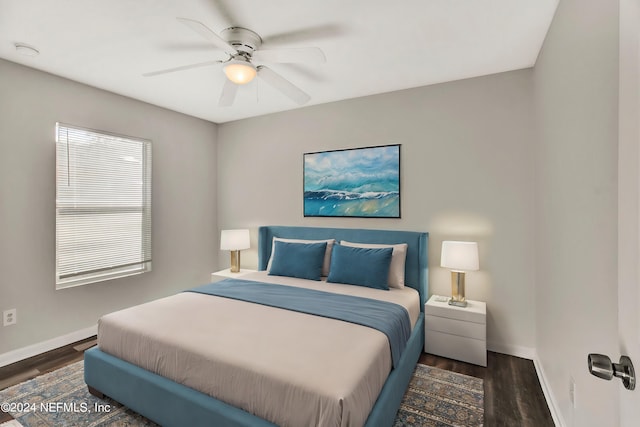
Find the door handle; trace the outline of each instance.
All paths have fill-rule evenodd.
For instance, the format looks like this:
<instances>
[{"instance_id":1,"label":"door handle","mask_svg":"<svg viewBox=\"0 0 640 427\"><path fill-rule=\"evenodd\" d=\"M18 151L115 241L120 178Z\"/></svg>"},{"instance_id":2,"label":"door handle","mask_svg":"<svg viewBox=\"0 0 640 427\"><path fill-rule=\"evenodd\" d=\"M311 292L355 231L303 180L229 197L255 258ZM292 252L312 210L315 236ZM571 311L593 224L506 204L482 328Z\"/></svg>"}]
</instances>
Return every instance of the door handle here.
<instances>
[{"instance_id":1,"label":"door handle","mask_svg":"<svg viewBox=\"0 0 640 427\"><path fill-rule=\"evenodd\" d=\"M614 377L617 377L621 379L626 389L630 390L634 390L635 388L636 381L634 368L630 358L626 356L621 356L619 363L612 363L610 358L608 356L600 354L588 354L588 362L589 372L593 375L599 378L610 380Z\"/></svg>"}]
</instances>

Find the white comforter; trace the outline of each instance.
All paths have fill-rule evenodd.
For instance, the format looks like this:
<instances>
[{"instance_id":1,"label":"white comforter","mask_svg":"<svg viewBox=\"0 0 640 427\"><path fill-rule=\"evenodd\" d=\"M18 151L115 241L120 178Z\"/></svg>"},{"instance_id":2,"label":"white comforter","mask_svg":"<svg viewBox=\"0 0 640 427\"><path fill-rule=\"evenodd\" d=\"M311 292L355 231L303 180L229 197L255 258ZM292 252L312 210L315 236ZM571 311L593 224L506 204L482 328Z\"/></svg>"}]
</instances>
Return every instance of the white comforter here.
<instances>
[{"instance_id":1,"label":"white comforter","mask_svg":"<svg viewBox=\"0 0 640 427\"><path fill-rule=\"evenodd\" d=\"M387 337L377 330L337 320L203 294L186 292L103 316L99 321L98 344L101 350L148 370L217 398L281 426L359 426L364 424L391 369L391 355ZM379 299L397 303L407 308L413 326L420 314L418 293L410 288L383 291L362 287L271 276L259 272L242 278Z\"/></svg>"}]
</instances>

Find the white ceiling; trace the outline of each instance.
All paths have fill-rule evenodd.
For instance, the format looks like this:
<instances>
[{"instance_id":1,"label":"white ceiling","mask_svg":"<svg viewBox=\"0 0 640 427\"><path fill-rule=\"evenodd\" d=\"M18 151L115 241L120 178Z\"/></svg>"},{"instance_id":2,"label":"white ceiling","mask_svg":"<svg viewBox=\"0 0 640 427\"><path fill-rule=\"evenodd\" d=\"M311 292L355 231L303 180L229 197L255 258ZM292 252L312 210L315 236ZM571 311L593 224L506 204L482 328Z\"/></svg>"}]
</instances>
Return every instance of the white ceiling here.
<instances>
[{"instance_id":1,"label":"white ceiling","mask_svg":"<svg viewBox=\"0 0 640 427\"><path fill-rule=\"evenodd\" d=\"M267 64L311 96L311 105L530 67L534 65L559 0L189 0L0 0L0 57L18 63L159 106L218 123L297 108L295 103L259 79L240 87L233 107L218 107L218 100L225 77L219 65L145 78L142 73L229 57L175 19L180 16L200 21L217 33L230 26L241 26L257 32L264 40L263 48L318 46L325 54L327 62L319 65ZM37 48L40 54L34 58L18 54L14 46L17 41Z\"/></svg>"}]
</instances>

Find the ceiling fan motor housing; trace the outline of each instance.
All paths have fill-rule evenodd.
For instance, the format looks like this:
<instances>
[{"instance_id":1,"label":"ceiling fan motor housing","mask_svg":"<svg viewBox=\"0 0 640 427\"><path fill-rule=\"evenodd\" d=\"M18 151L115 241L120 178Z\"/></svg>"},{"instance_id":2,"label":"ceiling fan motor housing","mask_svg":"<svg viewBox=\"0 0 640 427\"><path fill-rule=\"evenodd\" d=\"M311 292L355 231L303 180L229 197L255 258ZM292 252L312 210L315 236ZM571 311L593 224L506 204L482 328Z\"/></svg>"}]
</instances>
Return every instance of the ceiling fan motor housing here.
<instances>
[{"instance_id":1,"label":"ceiling fan motor housing","mask_svg":"<svg viewBox=\"0 0 640 427\"><path fill-rule=\"evenodd\" d=\"M240 53L246 54L250 56L262 45L262 39L258 34L248 29L240 27L232 27L225 29L221 32L221 36Z\"/></svg>"}]
</instances>

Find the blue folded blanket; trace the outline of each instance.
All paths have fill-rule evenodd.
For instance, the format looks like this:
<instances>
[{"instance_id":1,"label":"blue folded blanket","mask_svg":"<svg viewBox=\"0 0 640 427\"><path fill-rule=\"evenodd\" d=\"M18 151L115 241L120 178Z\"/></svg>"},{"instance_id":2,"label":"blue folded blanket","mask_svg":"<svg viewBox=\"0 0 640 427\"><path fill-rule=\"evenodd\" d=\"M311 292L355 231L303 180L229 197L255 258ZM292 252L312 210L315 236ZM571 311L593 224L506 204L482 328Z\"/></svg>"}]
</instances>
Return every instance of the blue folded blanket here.
<instances>
[{"instance_id":1,"label":"blue folded blanket","mask_svg":"<svg viewBox=\"0 0 640 427\"><path fill-rule=\"evenodd\" d=\"M245 301L344 321L373 328L383 332L388 338L390 346L394 369L397 365L411 333L410 317L406 309L398 304L367 298L333 293L289 286L264 283L239 279L226 279L221 281L190 289L188 291Z\"/></svg>"}]
</instances>

